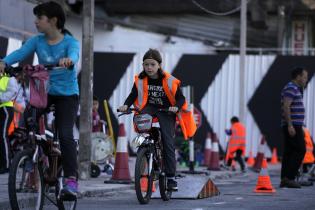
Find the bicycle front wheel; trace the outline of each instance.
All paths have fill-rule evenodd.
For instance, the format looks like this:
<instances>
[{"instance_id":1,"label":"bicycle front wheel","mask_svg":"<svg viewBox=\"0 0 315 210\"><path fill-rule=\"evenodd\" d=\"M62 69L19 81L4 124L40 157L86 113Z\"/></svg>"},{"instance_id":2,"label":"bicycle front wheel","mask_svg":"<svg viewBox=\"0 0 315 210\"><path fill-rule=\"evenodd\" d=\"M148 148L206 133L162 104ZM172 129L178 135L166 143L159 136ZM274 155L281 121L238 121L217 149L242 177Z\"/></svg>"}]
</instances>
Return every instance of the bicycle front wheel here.
<instances>
[{"instance_id":1,"label":"bicycle front wheel","mask_svg":"<svg viewBox=\"0 0 315 210\"><path fill-rule=\"evenodd\" d=\"M135 187L137 198L140 204L145 204L149 203L152 194L153 178L153 172L152 168L150 173L150 168L149 164L150 154L151 154L149 148L144 147L139 149L137 153L137 156L135 168Z\"/></svg>"},{"instance_id":2,"label":"bicycle front wheel","mask_svg":"<svg viewBox=\"0 0 315 210\"><path fill-rule=\"evenodd\" d=\"M33 209L40 210L43 208L44 200L44 193L43 172L41 166L37 163L33 163L32 159L33 153L33 149L27 149L17 153L13 159L11 165L9 173L9 179L8 186L9 198L12 210L27 209Z\"/></svg>"}]
</instances>

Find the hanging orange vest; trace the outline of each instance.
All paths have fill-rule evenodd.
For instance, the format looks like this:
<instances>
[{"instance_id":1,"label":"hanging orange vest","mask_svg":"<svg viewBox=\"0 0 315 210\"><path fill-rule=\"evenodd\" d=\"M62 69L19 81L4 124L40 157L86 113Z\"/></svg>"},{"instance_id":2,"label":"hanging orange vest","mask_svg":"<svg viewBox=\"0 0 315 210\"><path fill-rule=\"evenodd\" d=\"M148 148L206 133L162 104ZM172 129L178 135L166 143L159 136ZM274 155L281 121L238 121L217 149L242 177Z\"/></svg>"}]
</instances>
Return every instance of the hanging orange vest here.
<instances>
[{"instance_id":1,"label":"hanging orange vest","mask_svg":"<svg viewBox=\"0 0 315 210\"><path fill-rule=\"evenodd\" d=\"M233 123L232 126L231 130L232 132L229 142L228 147L228 156L232 158L234 157L234 153L239 149L242 150L242 155L245 155L245 151L246 149L245 144L246 146L246 139L245 141L246 135L246 131L245 127L242 123L238 122L237 123Z\"/></svg>"},{"instance_id":2,"label":"hanging orange vest","mask_svg":"<svg viewBox=\"0 0 315 210\"><path fill-rule=\"evenodd\" d=\"M304 157L303 164L312 163L314 163L315 159L313 153L313 143L310 133L308 129L304 127L303 130L304 130L305 138L304 136L306 147L306 152Z\"/></svg>"},{"instance_id":3,"label":"hanging orange vest","mask_svg":"<svg viewBox=\"0 0 315 210\"><path fill-rule=\"evenodd\" d=\"M184 105L180 108L179 112L176 114L183 134L184 138L187 139L191 137L195 134L197 128L194 119L192 110L189 110L187 101L185 101ZM174 106L176 103L175 95L178 87L180 86L180 80L179 80L170 74L166 72L163 72L165 76L162 81L162 83L163 89L166 95L172 106ZM136 75L135 78L135 84L137 89L138 95L138 96L134 103L134 107L139 108L137 109L141 110L144 108L147 103L148 99L148 78L146 77L143 79L139 79L138 75Z\"/></svg>"},{"instance_id":4,"label":"hanging orange vest","mask_svg":"<svg viewBox=\"0 0 315 210\"><path fill-rule=\"evenodd\" d=\"M8 130L8 135L10 135L14 132L15 128L17 128L18 127L21 116L21 113L25 112L24 111L24 107L20 104L16 102L14 102L14 111L13 120L12 120Z\"/></svg>"}]
</instances>

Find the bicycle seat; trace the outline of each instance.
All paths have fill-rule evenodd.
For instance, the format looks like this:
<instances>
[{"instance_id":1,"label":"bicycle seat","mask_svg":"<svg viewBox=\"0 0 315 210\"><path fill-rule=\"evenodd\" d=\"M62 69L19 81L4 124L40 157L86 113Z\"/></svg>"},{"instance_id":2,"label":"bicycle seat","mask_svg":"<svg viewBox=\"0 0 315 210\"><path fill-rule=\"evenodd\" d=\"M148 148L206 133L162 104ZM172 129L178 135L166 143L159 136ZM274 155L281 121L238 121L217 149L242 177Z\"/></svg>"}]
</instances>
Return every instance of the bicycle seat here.
<instances>
[{"instance_id":1,"label":"bicycle seat","mask_svg":"<svg viewBox=\"0 0 315 210\"><path fill-rule=\"evenodd\" d=\"M55 104L52 104L45 109L46 113L53 112L55 111Z\"/></svg>"}]
</instances>

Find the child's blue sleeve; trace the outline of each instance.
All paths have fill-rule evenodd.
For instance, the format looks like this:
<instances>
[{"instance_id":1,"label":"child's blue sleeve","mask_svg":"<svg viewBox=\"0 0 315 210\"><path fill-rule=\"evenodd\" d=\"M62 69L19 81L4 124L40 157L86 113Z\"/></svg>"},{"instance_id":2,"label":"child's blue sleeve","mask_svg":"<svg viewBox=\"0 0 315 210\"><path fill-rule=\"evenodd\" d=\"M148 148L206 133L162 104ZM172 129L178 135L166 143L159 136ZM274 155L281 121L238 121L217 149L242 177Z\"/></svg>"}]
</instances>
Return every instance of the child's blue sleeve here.
<instances>
[{"instance_id":1,"label":"child's blue sleeve","mask_svg":"<svg viewBox=\"0 0 315 210\"><path fill-rule=\"evenodd\" d=\"M74 65L75 64L78 62L79 58L80 51L79 42L77 40L73 39L72 39L69 44L67 53L68 57L69 58L70 58Z\"/></svg>"},{"instance_id":2,"label":"child's blue sleeve","mask_svg":"<svg viewBox=\"0 0 315 210\"><path fill-rule=\"evenodd\" d=\"M4 58L3 60L7 65L11 65L24 60L25 59L30 55L35 52L37 39L37 36L34 36L26 41L21 47L21 48L13 52Z\"/></svg>"}]
</instances>

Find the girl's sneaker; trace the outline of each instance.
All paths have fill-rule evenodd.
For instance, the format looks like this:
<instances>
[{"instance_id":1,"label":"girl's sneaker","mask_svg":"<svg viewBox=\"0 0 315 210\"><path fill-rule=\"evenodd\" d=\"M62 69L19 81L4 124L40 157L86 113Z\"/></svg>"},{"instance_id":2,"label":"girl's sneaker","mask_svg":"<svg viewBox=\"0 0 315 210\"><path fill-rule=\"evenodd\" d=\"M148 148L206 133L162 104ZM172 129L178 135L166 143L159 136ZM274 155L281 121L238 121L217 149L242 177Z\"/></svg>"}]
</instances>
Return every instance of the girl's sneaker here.
<instances>
[{"instance_id":1,"label":"girl's sneaker","mask_svg":"<svg viewBox=\"0 0 315 210\"><path fill-rule=\"evenodd\" d=\"M65 183L63 188L61 192L61 196L62 200L75 200L77 198L78 188L78 184L76 179L68 178L69 179L65 179Z\"/></svg>"},{"instance_id":2,"label":"girl's sneaker","mask_svg":"<svg viewBox=\"0 0 315 210\"><path fill-rule=\"evenodd\" d=\"M167 182L168 189L172 191L178 191L177 182L173 179L168 179Z\"/></svg>"}]
</instances>

